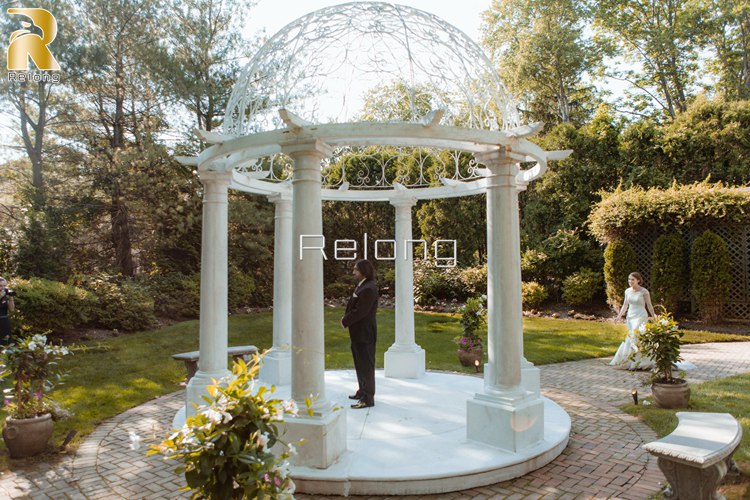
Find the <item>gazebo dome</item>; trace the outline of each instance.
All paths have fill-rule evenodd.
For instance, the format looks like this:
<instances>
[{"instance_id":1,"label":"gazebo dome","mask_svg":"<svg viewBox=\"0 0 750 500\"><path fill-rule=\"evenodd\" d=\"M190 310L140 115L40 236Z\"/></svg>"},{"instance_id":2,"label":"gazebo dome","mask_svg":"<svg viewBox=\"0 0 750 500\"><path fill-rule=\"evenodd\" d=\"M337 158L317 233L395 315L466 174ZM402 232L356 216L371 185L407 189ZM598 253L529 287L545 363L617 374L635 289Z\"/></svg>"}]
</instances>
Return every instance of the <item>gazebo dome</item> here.
<instances>
[{"instance_id":1,"label":"gazebo dome","mask_svg":"<svg viewBox=\"0 0 750 500\"><path fill-rule=\"evenodd\" d=\"M509 129L520 125L516 105L483 50L462 31L432 14L406 6L377 2L353 2L314 11L294 21L275 34L246 65L233 89L225 114L224 133L235 136L281 129L285 126L279 116L279 109L283 108L313 124L364 122L419 122L428 111L444 109L442 124L476 129L495 130Z\"/></svg>"}]
</instances>

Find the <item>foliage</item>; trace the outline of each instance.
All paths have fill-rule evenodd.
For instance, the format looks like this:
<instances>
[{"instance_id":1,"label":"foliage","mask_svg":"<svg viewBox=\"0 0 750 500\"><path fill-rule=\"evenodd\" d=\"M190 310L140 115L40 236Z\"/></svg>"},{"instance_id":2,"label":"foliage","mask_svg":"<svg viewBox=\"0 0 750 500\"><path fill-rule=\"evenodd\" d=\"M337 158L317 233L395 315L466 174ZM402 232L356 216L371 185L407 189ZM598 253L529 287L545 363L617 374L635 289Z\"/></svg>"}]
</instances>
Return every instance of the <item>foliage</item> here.
<instances>
[{"instance_id":1,"label":"foliage","mask_svg":"<svg viewBox=\"0 0 750 500\"><path fill-rule=\"evenodd\" d=\"M621 72L610 71L610 75L630 84L631 105L636 113L646 112L656 107L671 119L679 113L685 111L692 86L696 78L698 51L694 49L695 39L698 32L699 18L688 2L665 0L657 0L645 2L633 2L629 0L598 0L594 12L595 25L599 36L610 42L617 52L625 56L627 64Z\"/></svg>"},{"instance_id":2,"label":"foliage","mask_svg":"<svg viewBox=\"0 0 750 500\"><path fill-rule=\"evenodd\" d=\"M414 267L414 296L416 304L425 305L433 304L438 300L453 300L451 299L463 300L466 296L466 292L461 281L461 274L458 268L452 268L448 267L444 268L437 267L433 261L417 261Z\"/></svg>"},{"instance_id":3,"label":"foliage","mask_svg":"<svg viewBox=\"0 0 750 500\"><path fill-rule=\"evenodd\" d=\"M25 337L5 347L0 355L0 361L2 368L0 379L5 380L10 380L11 388L5 390L5 410L10 417L16 419L30 418L50 413L60 416L60 410L47 395L60 381L62 377L57 360L71 352L65 347L48 344L46 335L37 334Z\"/></svg>"},{"instance_id":4,"label":"foliage","mask_svg":"<svg viewBox=\"0 0 750 500\"><path fill-rule=\"evenodd\" d=\"M477 330L481 327L486 320L487 311L485 305L487 299L486 294L478 297L472 297L466 300L465 304L459 309L461 316L460 321L462 328L462 335L453 339L458 346L460 350L468 351L476 347L481 347L482 343L480 338L477 334Z\"/></svg>"},{"instance_id":5,"label":"foliage","mask_svg":"<svg viewBox=\"0 0 750 500\"><path fill-rule=\"evenodd\" d=\"M289 475L290 467L286 459L295 452L294 446L280 442L278 424L283 423L285 415L298 415L295 402L272 398L275 387L255 386L260 364L258 356L247 366L243 360L236 361L232 370L234 376L208 387L207 406L200 406L196 415L188 417L185 425L159 445L152 447L148 454L163 453L169 459L177 459L185 462L176 471L185 474L187 489L192 490L192 498L226 499L231 498L280 498L293 495L295 485ZM277 456L271 450L278 442L284 451Z\"/></svg>"},{"instance_id":6,"label":"foliage","mask_svg":"<svg viewBox=\"0 0 750 500\"><path fill-rule=\"evenodd\" d=\"M230 311L235 311L248 306L252 303L252 295L255 289L255 283L251 274L243 272L233 266L230 265L228 277L228 307Z\"/></svg>"},{"instance_id":7,"label":"foliage","mask_svg":"<svg viewBox=\"0 0 750 500\"><path fill-rule=\"evenodd\" d=\"M651 274L651 288L655 302L660 303L668 310L673 311L677 310L678 303L682 296L684 285L684 244L679 234L673 233L660 236L654 243Z\"/></svg>"},{"instance_id":8,"label":"foliage","mask_svg":"<svg viewBox=\"0 0 750 500\"><path fill-rule=\"evenodd\" d=\"M624 298L624 291L627 287L627 279L629 274L635 271L637 265L635 252L630 244L624 241L613 241L607 245L604 254L604 276L608 303L614 310L618 310L622 305Z\"/></svg>"},{"instance_id":9,"label":"foliage","mask_svg":"<svg viewBox=\"0 0 750 500\"><path fill-rule=\"evenodd\" d=\"M331 299L348 298L352 292L353 288L352 283L334 282L330 283L324 287L324 293L325 297Z\"/></svg>"},{"instance_id":10,"label":"foliage","mask_svg":"<svg viewBox=\"0 0 750 500\"><path fill-rule=\"evenodd\" d=\"M723 306L727 299L731 285L731 262L725 241L712 231L707 230L693 242L690 259L692 293L695 299L700 313L703 318L710 321L715 321L721 319Z\"/></svg>"},{"instance_id":11,"label":"foliage","mask_svg":"<svg viewBox=\"0 0 750 500\"><path fill-rule=\"evenodd\" d=\"M641 328L636 341L637 350L631 354L631 359L636 359L637 354L654 361L653 373L654 381L659 382L671 383L673 379L672 374L673 366L682 359L680 355L683 333L678 327L671 314L665 311L649 319Z\"/></svg>"},{"instance_id":12,"label":"foliage","mask_svg":"<svg viewBox=\"0 0 750 500\"><path fill-rule=\"evenodd\" d=\"M154 312L157 316L177 319L198 318L200 309L200 273L194 273L187 275L179 273L156 273L149 275L142 281L150 296L154 299Z\"/></svg>"},{"instance_id":13,"label":"foliage","mask_svg":"<svg viewBox=\"0 0 750 500\"><path fill-rule=\"evenodd\" d=\"M128 331L134 331L148 328L154 324L156 320L154 314L154 299L150 297L143 286L131 279L119 275L115 276L100 274L83 278L80 285L95 295L98 302L93 320L96 325L106 328Z\"/></svg>"},{"instance_id":14,"label":"foliage","mask_svg":"<svg viewBox=\"0 0 750 500\"><path fill-rule=\"evenodd\" d=\"M429 242L437 240L452 240L456 241L458 263L462 266L470 266L481 265L486 259L487 252L486 237L486 196L469 196L465 197L431 200L421 203L416 213L416 217L422 237ZM444 248L439 255L443 257L452 256Z\"/></svg>"},{"instance_id":15,"label":"foliage","mask_svg":"<svg viewBox=\"0 0 750 500\"><path fill-rule=\"evenodd\" d=\"M603 52L593 39L585 37L584 28L588 19L588 13L585 5L575 0L495 0L483 14L483 42L497 63L499 71L512 94L521 98L523 107L529 121L562 122L582 122L591 114L594 97L594 87L586 83L583 78L585 73L595 73L602 63Z\"/></svg>"},{"instance_id":16,"label":"foliage","mask_svg":"<svg viewBox=\"0 0 750 500\"><path fill-rule=\"evenodd\" d=\"M32 278L28 280L18 279L13 279L13 287L16 292L15 302L17 309L17 320L23 330L28 331L51 331L57 333L69 330L86 324L95 316L96 297L85 289L59 282L38 278Z\"/></svg>"},{"instance_id":17,"label":"foliage","mask_svg":"<svg viewBox=\"0 0 750 500\"><path fill-rule=\"evenodd\" d=\"M460 274L460 279L466 293L472 296L481 295L486 295L487 289L487 266L485 263L484 265L475 267L469 267L461 269Z\"/></svg>"},{"instance_id":18,"label":"foliage","mask_svg":"<svg viewBox=\"0 0 750 500\"><path fill-rule=\"evenodd\" d=\"M594 209L589 217L589 226L591 231L599 241L603 243L619 239L635 237L649 227L656 227L666 230L672 230L676 227L686 227L708 225L719 223L745 223L750 212L750 193L742 190L726 187L721 183L702 182L688 185L673 184L669 189L652 188L647 190L637 187L625 190L619 188L611 193L602 193L602 200Z\"/></svg>"},{"instance_id":19,"label":"foliage","mask_svg":"<svg viewBox=\"0 0 750 500\"><path fill-rule=\"evenodd\" d=\"M530 281L526 282L522 282L521 286L523 307L528 309L540 306L548 297L548 292L544 286L534 281Z\"/></svg>"},{"instance_id":20,"label":"foliage","mask_svg":"<svg viewBox=\"0 0 750 500\"><path fill-rule=\"evenodd\" d=\"M562 298L567 304L574 305L581 305L589 303L597 293L601 290L602 278L601 273L583 267L579 272L574 273L564 279L562 289Z\"/></svg>"}]
</instances>

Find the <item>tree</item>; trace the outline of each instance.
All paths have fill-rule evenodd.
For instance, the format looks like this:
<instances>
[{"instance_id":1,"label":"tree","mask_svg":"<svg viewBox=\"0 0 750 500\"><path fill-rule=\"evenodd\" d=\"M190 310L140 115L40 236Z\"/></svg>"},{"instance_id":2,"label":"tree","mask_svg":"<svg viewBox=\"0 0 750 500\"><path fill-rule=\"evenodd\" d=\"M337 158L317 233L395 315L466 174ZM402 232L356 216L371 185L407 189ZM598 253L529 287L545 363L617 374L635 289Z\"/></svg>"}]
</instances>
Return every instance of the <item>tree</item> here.
<instances>
[{"instance_id":1,"label":"tree","mask_svg":"<svg viewBox=\"0 0 750 500\"><path fill-rule=\"evenodd\" d=\"M735 100L750 99L750 3L746 0L704 0L701 5L701 17L705 20L702 24L702 40L713 49L715 57L709 57L707 62L709 69L719 78L716 84L717 90L728 99Z\"/></svg>"},{"instance_id":2,"label":"tree","mask_svg":"<svg viewBox=\"0 0 750 500\"><path fill-rule=\"evenodd\" d=\"M593 86L585 81L585 75L596 72L602 63L603 47L584 36L584 29L589 13L585 3L574 0L493 0L490 8L483 13L483 43L489 49L502 77L512 93L521 99L530 120L554 123L583 123L590 115L594 108L595 97Z\"/></svg>"},{"instance_id":3,"label":"tree","mask_svg":"<svg viewBox=\"0 0 750 500\"><path fill-rule=\"evenodd\" d=\"M194 117L196 126L200 129L209 131L220 125L236 77L240 71L238 59L249 56L256 43L243 39L241 31L244 26L247 11L255 5L256 0L171 0L170 5L171 15L166 26L166 37L161 45L159 56L153 59L152 73L164 81L178 103L186 108Z\"/></svg>"},{"instance_id":4,"label":"tree","mask_svg":"<svg viewBox=\"0 0 750 500\"><path fill-rule=\"evenodd\" d=\"M661 109L668 117L673 118L679 113L686 110L694 81L698 51L695 42L698 33L696 12L691 3L681 0L600 0L595 10L595 26L600 36L614 45L626 58L629 68L610 72L608 76L628 82L636 91L632 103L638 113L654 106Z\"/></svg>"}]
</instances>

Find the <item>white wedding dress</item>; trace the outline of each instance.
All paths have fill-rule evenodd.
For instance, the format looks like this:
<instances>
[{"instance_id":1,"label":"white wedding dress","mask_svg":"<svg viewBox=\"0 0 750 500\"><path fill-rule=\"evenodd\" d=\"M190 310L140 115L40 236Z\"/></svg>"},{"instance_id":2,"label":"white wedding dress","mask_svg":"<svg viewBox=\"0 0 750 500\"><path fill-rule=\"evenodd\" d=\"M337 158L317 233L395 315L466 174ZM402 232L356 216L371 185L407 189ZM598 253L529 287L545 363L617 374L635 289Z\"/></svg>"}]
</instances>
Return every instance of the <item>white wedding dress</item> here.
<instances>
[{"instance_id":1,"label":"white wedding dress","mask_svg":"<svg viewBox=\"0 0 750 500\"><path fill-rule=\"evenodd\" d=\"M640 327L648 321L648 314L646 308L645 289L641 288L637 291L629 288L625 290L625 300L628 305L626 320L628 331L625 339L619 347L610 364L619 368L631 370L640 370L651 369L654 365L653 360L644 357L637 353L637 349L636 345ZM632 353L636 354L631 359Z\"/></svg>"}]
</instances>

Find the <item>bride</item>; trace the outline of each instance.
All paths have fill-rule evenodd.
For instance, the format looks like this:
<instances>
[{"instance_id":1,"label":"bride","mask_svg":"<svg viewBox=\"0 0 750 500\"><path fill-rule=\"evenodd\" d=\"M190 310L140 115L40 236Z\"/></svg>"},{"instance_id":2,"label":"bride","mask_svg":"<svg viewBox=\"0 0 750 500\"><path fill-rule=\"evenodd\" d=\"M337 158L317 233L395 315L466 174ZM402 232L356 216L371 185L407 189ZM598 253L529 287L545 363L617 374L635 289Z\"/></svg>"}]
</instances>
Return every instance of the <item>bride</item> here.
<instances>
[{"instance_id":1,"label":"bride","mask_svg":"<svg viewBox=\"0 0 750 500\"><path fill-rule=\"evenodd\" d=\"M626 338L619 347L610 364L619 368L633 370L653 368L653 363L651 359L642 357L637 353L636 342L642 325L647 322L649 315L655 315L648 290L642 286L643 279L639 272L632 272L628 278L629 288L625 290L623 305L617 317L618 322L627 311L626 322L628 330ZM631 359L632 353L636 354Z\"/></svg>"}]
</instances>

